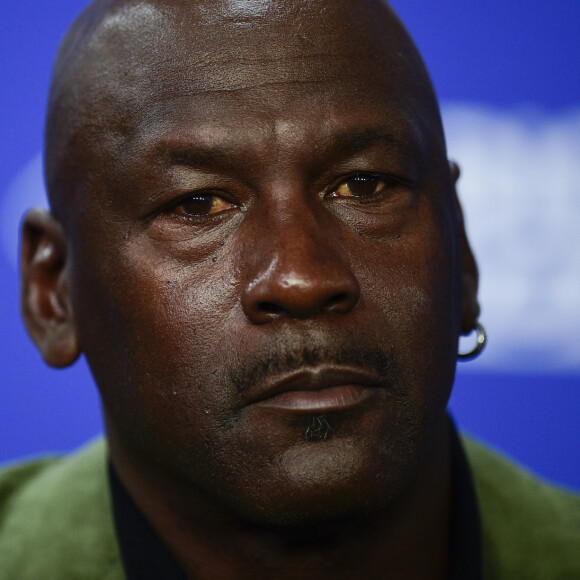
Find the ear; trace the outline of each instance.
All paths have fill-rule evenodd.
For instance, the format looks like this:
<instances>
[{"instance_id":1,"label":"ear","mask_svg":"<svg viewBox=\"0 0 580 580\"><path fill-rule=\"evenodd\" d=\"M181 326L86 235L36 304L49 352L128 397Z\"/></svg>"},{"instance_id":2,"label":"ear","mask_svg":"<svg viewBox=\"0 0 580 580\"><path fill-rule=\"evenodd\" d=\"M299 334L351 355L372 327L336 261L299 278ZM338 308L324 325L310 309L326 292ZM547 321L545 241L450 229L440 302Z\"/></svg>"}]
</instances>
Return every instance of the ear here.
<instances>
[{"instance_id":1,"label":"ear","mask_svg":"<svg viewBox=\"0 0 580 580\"><path fill-rule=\"evenodd\" d=\"M455 194L455 200L458 217L459 234L462 256L462 294L461 317L461 333L465 335L470 333L479 317L480 313L480 308L477 295L478 293L478 268L469 243L466 233L462 209L456 192ZM450 162L451 172L455 185L460 177L460 167L454 162Z\"/></svg>"},{"instance_id":2,"label":"ear","mask_svg":"<svg viewBox=\"0 0 580 580\"><path fill-rule=\"evenodd\" d=\"M47 364L54 367L66 367L75 362L80 353L69 293L67 262L67 241L63 228L53 215L45 210L36 209L28 212L24 219L22 230L21 255L21 306L24 320L28 331Z\"/></svg>"}]
</instances>

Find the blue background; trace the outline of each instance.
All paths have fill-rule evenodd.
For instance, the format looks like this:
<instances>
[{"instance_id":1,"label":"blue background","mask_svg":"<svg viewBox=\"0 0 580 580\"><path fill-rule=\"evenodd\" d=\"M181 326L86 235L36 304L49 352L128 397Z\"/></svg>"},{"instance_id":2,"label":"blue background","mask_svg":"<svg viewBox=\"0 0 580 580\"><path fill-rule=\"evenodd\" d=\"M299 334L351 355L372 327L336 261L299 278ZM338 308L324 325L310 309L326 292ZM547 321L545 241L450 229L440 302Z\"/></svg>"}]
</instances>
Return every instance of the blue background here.
<instances>
[{"instance_id":1,"label":"blue background","mask_svg":"<svg viewBox=\"0 0 580 580\"><path fill-rule=\"evenodd\" d=\"M442 100L483 104L506 110L528 104L555 113L580 107L580 33L580 3L575 1L489 2L398 0L393 3L421 49ZM491 371L476 363L460 366L451 405L458 424L525 463L544 476L580 489L580 462L577 444L580 440L580 365L556 372L552 369L527 374L520 369ZM102 430L98 398L85 364L82 360L71 369L60 371L46 368L26 335L18 313L17 273L4 252L0 252L1 299L0 304L1 335L0 364L0 461L42 452L71 449ZM77 0L42 1L21 0L4 7L0 27L0 77L3 83L0 95L0 200L15 176L41 149L44 111L51 66L60 38L84 2Z\"/></svg>"}]
</instances>

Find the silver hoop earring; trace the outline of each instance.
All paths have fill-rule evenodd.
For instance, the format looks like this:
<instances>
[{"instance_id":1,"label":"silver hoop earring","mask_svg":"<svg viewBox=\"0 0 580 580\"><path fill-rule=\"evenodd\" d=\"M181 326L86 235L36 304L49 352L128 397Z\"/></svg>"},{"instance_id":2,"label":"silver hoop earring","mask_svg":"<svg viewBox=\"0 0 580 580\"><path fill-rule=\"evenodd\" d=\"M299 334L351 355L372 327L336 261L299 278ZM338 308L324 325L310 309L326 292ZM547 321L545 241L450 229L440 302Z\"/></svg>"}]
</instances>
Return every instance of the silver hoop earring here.
<instances>
[{"instance_id":1,"label":"silver hoop earring","mask_svg":"<svg viewBox=\"0 0 580 580\"><path fill-rule=\"evenodd\" d=\"M476 322L473 328L477 334L475 347L470 351L466 353L458 353L457 356L458 359L463 361L470 360L477 357L481 353L485 346L487 341L487 335L485 330L483 326L478 322Z\"/></svg>"}]
</instances>

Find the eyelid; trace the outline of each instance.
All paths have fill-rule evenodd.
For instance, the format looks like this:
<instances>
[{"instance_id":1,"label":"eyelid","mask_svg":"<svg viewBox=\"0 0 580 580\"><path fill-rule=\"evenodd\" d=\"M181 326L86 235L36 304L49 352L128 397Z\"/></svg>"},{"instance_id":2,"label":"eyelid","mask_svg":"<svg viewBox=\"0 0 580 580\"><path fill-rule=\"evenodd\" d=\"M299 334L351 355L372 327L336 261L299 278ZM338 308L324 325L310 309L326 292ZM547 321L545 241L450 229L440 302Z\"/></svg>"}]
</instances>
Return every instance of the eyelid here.
<instances>
[{"instance_id":1,"label":"eyelid","mask_svg":"<svg viewBox=\"0 0 580 580\"><path fill-rule=\"evenodd\" d=\"M338 189L352 179L363 178L375 179L384 184L381 190L388 187L406 187L411 189L415 188L410 181L400 177L375 171L360 171L360 170L341 177L329 190L325 197L349 199L349 198L361 201L365 200L369 201L378 199L382 193L372 194L365 196L355 196L357 195L347 196L339 195L336 193Z\"/></svg>"},{"instance_id":2,"label":"eyelid","mask_svg":"<svg viewBox=\"0 0 580 580\"><path fill-rule=\"evenodd\" d=\"M201 193L199 194L194 194L186 198L181 200L181 202L176 205L174 209L182 208L189 202L196 200L200 200L205 198L209 201L211 201L211 205L210 210L215 206L218 207L217 211L213 211L209 211L207 215L211 215L229 208L225 207L223 209L219 209L219 207L225 206L233 207L231 203L230 203L221 196L211 193Z\"/></svg>"},{"instance_id":3,"label":"eyelid","mask_svg":"<svg viewBox=\"0 0 580 580\"><path fill-rule=\"evenodd\" d=\"M231 209L239 207L239 205L233 201L221 190L201 190L197 191L192 191L169 202L160 210L158 215L172 216L182 220L193 221L200 221L217 218L222 214ZM206 214L202 213L198 214L193 213L189 214L184 211L177 211L190 200L204 197L218 199L228 206L218 211L210 212Z\"/></svg>"}]
</instances>

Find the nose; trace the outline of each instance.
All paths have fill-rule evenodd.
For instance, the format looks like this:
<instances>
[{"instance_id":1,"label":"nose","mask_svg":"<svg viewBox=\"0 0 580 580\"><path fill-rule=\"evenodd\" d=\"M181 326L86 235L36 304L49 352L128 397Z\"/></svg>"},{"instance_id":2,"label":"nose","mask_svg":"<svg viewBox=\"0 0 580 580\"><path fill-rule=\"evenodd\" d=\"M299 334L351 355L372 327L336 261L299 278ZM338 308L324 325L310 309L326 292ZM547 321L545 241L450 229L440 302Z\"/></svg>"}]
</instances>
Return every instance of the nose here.
<instances>
[{"instance_id":1,"label":"nose","mask_svg":"<svg viewBox=\"0 0 580 580\"><path fill-rule=\"evenodd\" d=\"M243 290L241 300L244 313L253 324L264 324L280 318L309 319L325 313L346 314L354 308L360 298L360 289L358 281L336 242L336 238L325 233L318 223L303 215L277 223L270 222L267 231L255 243L252 254L254 273Z\"/></svg>"}]
</instances>

